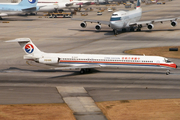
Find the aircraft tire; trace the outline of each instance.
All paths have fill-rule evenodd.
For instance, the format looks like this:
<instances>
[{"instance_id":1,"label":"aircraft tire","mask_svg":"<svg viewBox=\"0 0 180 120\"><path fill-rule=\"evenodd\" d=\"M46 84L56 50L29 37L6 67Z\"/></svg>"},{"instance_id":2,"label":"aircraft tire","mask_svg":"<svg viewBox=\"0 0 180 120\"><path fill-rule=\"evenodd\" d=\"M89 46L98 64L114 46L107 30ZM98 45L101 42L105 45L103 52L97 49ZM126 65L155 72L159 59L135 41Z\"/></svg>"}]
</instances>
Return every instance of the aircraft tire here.
<instances>
[{"instance_id":1,"label":"aircraft tire","mask_svg":"<svg viewBox=\"0 0 180 120\"><path fill-rule=\"evenodd\" d=\"M170 74L170 70L167 70L166 75L169 75Z\"/></svg>"},{"instance_id":2,"label":"aircraft tire","mask_svg":"<svg viewBox=\"0 0 180 120\"><path fill-rule=\"evenodd\" d=\"M122 32L126 32L126 28L124 28L123 27Z\"/></svg>"},{"instance_id":3,"label":"aircraft tire","mask_svg":"<svg viewBox=\"0 0 180 120\"><path fill-rule=\"evenodd\" d=\"M166 72L166 75L169 75L170 73L171 72Z\"/></svg>"},{"instance_id":4,"label":"aircraft tire","mask_svg":"<svg viewBox=\"0 0 180 120\"><path fill-rule=\"evenodd\" d=\"M141 29L139 28L135 31L141 31Z\"/></svg>"},{"instance_id":5,"label":"aircraft tire","mask_svg":"<svg viewBox=\"0 0 180 120\"><path fill-rule=\"evenodd\" d=\"M89 68L85 70L87 71L85 72L89 73L93 70Z\"/></svg>"},{"instance_id":6,"label":"aircraft tire","mask_svg":"<svg viewBox=\"0 0 180 120\"><path fill-rule=\"evenodd\" d=\"M130 32L134 32L134 28L132 28L134 27L130 28Z\"/></svg>"},{"instance_id":7,"label":"aircraft tire","mask_svg":"<svg viewBox=\"0 0 180 120\"><path fill-rule=\"evenodd\" d=\"M85 74L86 70L85 72L85 69L81 69L80 72L80 74Z\"/></svg>"}]
</instances>

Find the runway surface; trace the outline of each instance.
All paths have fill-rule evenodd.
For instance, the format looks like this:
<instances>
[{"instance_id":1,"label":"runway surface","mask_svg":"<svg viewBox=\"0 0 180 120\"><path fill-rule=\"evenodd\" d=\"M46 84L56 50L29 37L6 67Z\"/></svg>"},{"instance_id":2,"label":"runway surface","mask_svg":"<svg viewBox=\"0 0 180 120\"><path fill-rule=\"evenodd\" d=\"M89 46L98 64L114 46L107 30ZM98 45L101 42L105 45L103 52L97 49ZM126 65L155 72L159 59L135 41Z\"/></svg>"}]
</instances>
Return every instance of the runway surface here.
<instances>
[{"instance_id":1,"label":"runway surface","mask_svg":"<svg viewBox=\"0 0 180 120\"><path fill-rule=\"evenodd\" d=\"M121 33L118 35L114 36L112 31L108 26L102 25L102 30L97 32L94 28L96 24L88 24L87 28L83 29L80 26L81 21L73 21L69 18L60 19L40 18L37 16L30 16L26 18L13 16L15 17L5 17L3 21L8 21L11 23L1 23L0 26L0 67L0 92L1 90L0 99L1 97L0 104L38 103L60 103L64 102L57 92L55 87L60 86L70 86L84 87L90 96L96 101L104 101L134 99L152 99L175 98L180 98L180 69L173 70L169 76L165 75L165 71L161 70L147 70L101 69L95 70L94 73L81 75L78 71L70 71L50 70L44 67L32 66L27 65L23 58L24 52L17 43L5 43L4 41L18 38L27 37L32 39L32 40L39 49L45 52L66 53L112 54L122 55L124 50L139 48L163 46L180 46L180 26L175 27L171 27L169 22L160 23L154 24L154 29L150 31L145 27L143 28L141 32L131 32ZM179 7L180 1L174 0L175 1L168 2L164 5L153 5L147 6L143 5L143 11L150 11L143 13L142 20L150 20L155 19L176 17L180 16L180 11ZM97 16L95 12L90 12L86 19L96 19L109 20L112 13L105 11L102 16ZM180 66L180 59L174 59L168 58L179 66ZM74 18L83 18L79 14ZM156 7L157 11L151 11ZM122 5L119 9L124 8Z\"/></svg>"}]
</instances>

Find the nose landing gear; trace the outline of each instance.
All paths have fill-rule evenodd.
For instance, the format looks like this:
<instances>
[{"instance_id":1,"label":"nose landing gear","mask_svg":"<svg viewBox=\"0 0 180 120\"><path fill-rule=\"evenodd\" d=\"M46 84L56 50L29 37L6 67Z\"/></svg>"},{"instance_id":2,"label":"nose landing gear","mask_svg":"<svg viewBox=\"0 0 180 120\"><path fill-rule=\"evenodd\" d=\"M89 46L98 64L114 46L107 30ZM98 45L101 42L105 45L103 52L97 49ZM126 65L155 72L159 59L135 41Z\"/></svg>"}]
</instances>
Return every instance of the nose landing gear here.
<instances>
[{"instance_id":1,"label":"nose landing gear","mask_svg":"<svg viewBox=\"0 0 180 120\"><path fill-rule=\"evenodd\" d=\"M118 33L117 29L113 29L114 36L115 35L119 34Z\"/></svg>"},{"instance_id":2,"label":"nose landing gear","mask_svg":"<svg viewBox=\"0 0 180 120\"><path fill-rule=\"evenodd\" d=\"M166 75L169 75L170 74L170 70L167 70L166 73Z\"/></svg>"}]
</instances>

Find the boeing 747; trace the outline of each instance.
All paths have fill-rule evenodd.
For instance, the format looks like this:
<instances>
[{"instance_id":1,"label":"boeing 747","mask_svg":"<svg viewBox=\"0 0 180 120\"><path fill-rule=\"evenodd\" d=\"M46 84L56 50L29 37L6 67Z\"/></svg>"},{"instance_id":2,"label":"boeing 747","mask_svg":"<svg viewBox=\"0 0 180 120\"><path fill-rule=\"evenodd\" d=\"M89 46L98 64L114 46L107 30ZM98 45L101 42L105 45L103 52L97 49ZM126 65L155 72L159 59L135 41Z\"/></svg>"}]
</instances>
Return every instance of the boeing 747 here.
<instances>
[{"instance_id":1,"label":"boeing 747","mask_svg":"<svg viewBox=\"0 0 180 120\"><path fill-rule=\"evenodd\" d=\"M179 18L180 17L174 18L160 19L156 20L140 21L142 14L142 8L140 7L141 3L141 0L137 0L137 5L135 10L127 11L118 11L113 13L110 19L110 21L91 20L79 19L72 18L74 19L72 20L80 20L84 21L79 25L83 28L86 28L87 24L86 22L97 23L99 23L94 27L98 30L101 30L101 24L103 24L108 25L112 30L113 28L113 32L116 36L118 34L118 30L122 30L124 33L128 28L131 31L141 31L142 26L145 25L146 25L149 30L153 29L154 25L153 24L157 22L159 22L163 23L165 21L169 21L171 22L171 26L175 27L177 25L177 21Z\"/></svg>"}]
</instances>

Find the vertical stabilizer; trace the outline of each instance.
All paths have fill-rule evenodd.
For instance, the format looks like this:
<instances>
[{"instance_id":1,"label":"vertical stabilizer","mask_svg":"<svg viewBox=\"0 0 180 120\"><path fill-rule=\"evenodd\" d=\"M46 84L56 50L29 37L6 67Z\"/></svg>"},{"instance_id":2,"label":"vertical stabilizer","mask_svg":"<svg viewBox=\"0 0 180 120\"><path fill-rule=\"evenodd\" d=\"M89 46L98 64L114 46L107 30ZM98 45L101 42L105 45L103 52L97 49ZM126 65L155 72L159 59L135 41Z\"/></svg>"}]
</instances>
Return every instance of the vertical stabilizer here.
<instances>
[{"instance_id":1,"label":"vertical stabilizer","mask_svg":"<svg viewBox=\"0 0 180 120\"><path fill-rule=\"evenodd\" d=\"M137 9L139 9L141 5L141 0L137 0L136 10Z\"/></svg>"},{"instance_id":2,"label":"vertical stabilizer","mask_svg":"<svg viewBox=\"0 0 180 120\"><path fill-rule=\"evenodd\" d=\"M30 55L34 55L32 56L37 55L41 53L42 53L32 42L30 38L18 38L14 40L5 41L8 42L18 42L26 54Z\"/></svg>"},{"instance_id":3,"label":"vertical stabilizer","mask_svg":"<svg viewBox=\"0 0 180 120\"><path fill-rule=\"evenodd\" d=\"M36 7L38 0L22 0L18 5L22 6L31 7Z\"/></svg>"}]
</instances>

